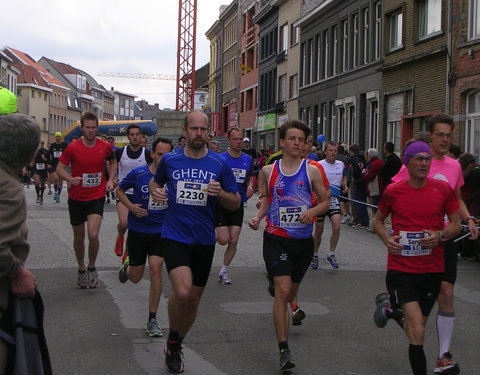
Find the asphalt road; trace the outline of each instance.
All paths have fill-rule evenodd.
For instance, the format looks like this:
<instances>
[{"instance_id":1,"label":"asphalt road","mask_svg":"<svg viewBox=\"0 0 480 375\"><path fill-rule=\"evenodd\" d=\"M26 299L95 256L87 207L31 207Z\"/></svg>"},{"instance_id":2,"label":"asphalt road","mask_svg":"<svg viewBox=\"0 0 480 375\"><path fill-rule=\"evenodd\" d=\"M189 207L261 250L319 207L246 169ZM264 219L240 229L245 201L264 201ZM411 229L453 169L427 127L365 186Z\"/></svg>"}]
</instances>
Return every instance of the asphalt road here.
<instances>
[{"instance_id":1,"label":"asphalt road","mask_svg":"<svg viewBox=\"0 0 480 375\"><path fill-rule=\"evenodd\" d=\"M33 188L27 189L29 238L32 249L27 264L38 277L45 304L45 328L55 374L166 374L163 364L164 338L149 338L143 329L147 319L148 274L139 284L118 283L117 271L120 263L113 250L116 233L117 218L114 204L107 206L101 231L101 248L97 264L101 281L100 288L81 290L76 287L76 264L72 246L72 236L64 194L62 203L56 204L46 195L44 206L35 205ZM403 332L392 321L383 329L376 328L372 319L375 295L384 290L386 252L376 235L343 225L336 256L341 268L333 272L324 263L317 271L309 270L300 289L299 300L307 315L302 326L291 327L289 340L293 358L298 364L291 374L363 375L410 374L407 354L408 344ZM261 248L261 231L255 233L244 224L237 255L230 270L233 285L222 285L217 282L217 275L222 262L223 250L218 245L213 267L196 322L184 342L185 374L279 374L277 347L271 315L272 299L267 292ZM480 263L460 260L458 280L455 290L456 324L451 350L460 365L462 374L480 374L480 357L478 353L480 338ZM425 347L430 373L436 357L435 309L430 319ZM164 290L157 315L166 335L168 326L166 304L170 288L165 272ZM329 224L326 225L320 256L324 259L329 236ZM245 224L255 213L253 200L246 209Z\"/></svg>"}]
</instances>

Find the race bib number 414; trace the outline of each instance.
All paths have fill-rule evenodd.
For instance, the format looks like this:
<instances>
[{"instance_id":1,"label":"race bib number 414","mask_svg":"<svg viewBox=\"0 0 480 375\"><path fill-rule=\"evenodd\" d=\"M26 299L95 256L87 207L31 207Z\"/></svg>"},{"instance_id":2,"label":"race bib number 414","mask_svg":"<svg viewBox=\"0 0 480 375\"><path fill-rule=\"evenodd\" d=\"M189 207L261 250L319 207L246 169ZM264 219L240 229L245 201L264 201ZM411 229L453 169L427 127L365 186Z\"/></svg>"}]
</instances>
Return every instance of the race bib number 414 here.
<instances>
[{"instance_id":1,"label":"race bib number 414","mask_svg":"<svg viewBox=\"0 0 480 375\"><path fill-rule=\"evenodd\" d=\"M176 203L181 204L197 206L206 206L208 196L207 192L208 188L208 184L202 183L197 183L182 181L178 181L177 184Z\"/></svg>"}]
</instances>

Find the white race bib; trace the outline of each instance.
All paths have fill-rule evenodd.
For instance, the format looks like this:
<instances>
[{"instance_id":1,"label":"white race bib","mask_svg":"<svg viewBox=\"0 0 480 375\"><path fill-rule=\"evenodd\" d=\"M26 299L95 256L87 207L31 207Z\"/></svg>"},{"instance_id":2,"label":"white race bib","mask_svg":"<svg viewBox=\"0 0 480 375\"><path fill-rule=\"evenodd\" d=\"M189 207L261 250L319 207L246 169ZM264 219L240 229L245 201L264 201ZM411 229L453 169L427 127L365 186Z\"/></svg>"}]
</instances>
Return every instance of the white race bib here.
<instances>
[{"instance_id":1,"label":"white race bib","mask_svg":"<svg viewBox=\"0 0 480 375\"><path fill-rule=\"evenodd\" d=\"M160 203L158 203L153 200L151 194L149 197L148 206L148 210L155 211L157 211L164 210L168 208L168 202L166 199L164 202Z\"/></svg>"},{"instance_id":2,"label":"white race bib","mask_svg":"<svg viewBox=\"0 0 480 375\"><path fill-rule=\"evenodd\" d=\"M102 173L100 172L98 173L84 173L82 176L82 186L85 187L95 187L100 185L102 181Z\"/></svg>"},{"instance_id":3,"label":"white race bib","mask_svg":"<svg viewBox=\"0 0 480 375\"><path fill-rule=\"evenodd\" d=\"M41 170L45 170L45 163L36 163L36 170L41 171Z\"/></svg>"},{"instance_id":4,"label":"white race bib","mask_svg":"<svg viewBox=\"0 0 480 375\"><path fill-rule=\"evenodd\" d=\"M330 197L329 200L329 209L332 210L338 210L340 209L340 205L339 201L337 197Z\"/></svg>"},{"instance_id":5,"label":"white race bib","mask_svg":"<svg viewBox=\"0 0 480 375\"><path fill-rule=\"evenodd\" d=\"M59 158L61 156L62 152L63 151L54 151L53 155L55 158Z\"/></svg>"},{"instance_id":6,"label":"white race bib","mask_svg":"<svg viewBox=\"0 0 480 375\"><path fill-rule=\"evenodd\" d=\"M246 172L248 172L244 169L236 168L232 168L232 171L235 177L236 183L244 183L246 178Z\"/></svg>"},{"instance_id":7,"label":"white race bib","mask_svg":"<svg viewBox=\"0 0 480 375\"><path fill-rule=\"evenodd\" d=\"M182 181L177 181L176 203L188 205L199 206L206 206L208 196L207 192L208 188L208 184L202 183L198 183Z\"/></svg>"},{"instance_id":8,"label":"white race bib","mask_svg":"<svg viewBox=\"0 0 480 375\"><path fill-rule=\"evenodd\" d=\"M301 227L305 225L300 222L300 218L303 212L307 210L307 206L299 206L297 207L280 207L279 210L280 223L280 227Z\"/></svg>"},{"instance_id":9,"label":"white race bib","mask_svg":"<svg viewBox=\"0 0 480 375\"><path fill-rule=\"evenodd\" d=\"M399 234L401 237L399 242L403 247L401 254L403 256L419 256L430 255L433 250L430 248L425 248L420 245L419 241L424 238L426 238L430 235L424 232L420 232L400 231Z\"/></svg>"}]
</instances>

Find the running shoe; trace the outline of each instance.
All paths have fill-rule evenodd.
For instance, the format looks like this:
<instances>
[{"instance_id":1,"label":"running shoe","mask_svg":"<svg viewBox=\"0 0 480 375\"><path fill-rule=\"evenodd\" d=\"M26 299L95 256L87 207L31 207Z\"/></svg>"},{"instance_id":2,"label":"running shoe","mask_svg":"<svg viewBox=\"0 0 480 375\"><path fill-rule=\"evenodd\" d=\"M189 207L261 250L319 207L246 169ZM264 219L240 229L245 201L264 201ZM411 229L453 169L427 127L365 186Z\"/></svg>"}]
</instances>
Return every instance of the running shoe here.
<instances>
[{"instance_id":1,"label":"running shoe","mask_svg":"<svg viewBox=\"0 0 480 375\"><path fill-rule=\"evenodd\" d=\"M40 203L40 199L37 195L36 203Z\"/></svg>"},{"instance_id":2,"label":"running shoe","mask_svg":"<svg viewBox=\"0 0 480 375\"><path fill-rule=\"evenodd\" d=\"M379 300L379 302L377 302L377 306L374 313L374 320L375 324L378 328L382 328L386 326L387 323L389 318L388 314L392 312L392 309L391 304L388 298L387 299Z\"/></svg>"},{"instance_id":3,"label":"running shoe","mask_svg":"<svg viewBox=\"0 0 480 375\"><path fill-rule=\"evenodd\" d=\"M77 284L80 289L84 289L87 287L88 281L87 276L87 272L85 271L81 272L83 271L78 270L78 275Z\"/></svg>"},{"instance_id":4,"label":"running shoe","mask_svg":"<svg viewBox=\"0 0 480 375\"><path fill-rule=\"evenodd\" d=\"M341 220L341 224L345 224L349 222L352 218L351 216L347 214L348 215L344 215Z\"/></svg>"},{"instance_id":5,"label":"running shoe","mask_svg":"<svg viewBox=\"0 0 480 375\"><path fill-rule=\"evenodd\" d=\"M275 297L275 289L273 281L274 280L270 277L269 276L267 272L265 272L265 277L267 278L268 282L267 290L270 295L270 296Z\"/></svg>"},{"instance_id":6,"label":"running shoe","mask_svg":"<svg viewBox=\"0 0 480 375\"><path fill-rule=\"evenodd\" d=\"M165 366L169 372L174 373L181 373L184 371L183 356L182 347L177 341L167 341L167 345L164 350L165 358Z\"/></svg>"},{"instance_id":7,"label":"running shoe","mask_svg":"<svg viewBox=\"0 0 480 375\"><path fill-rule=\"evenodd\" d=\"M129 264L129 258L127 255L127 257L120 268L119 269L118 274L120 283L124 283L128 281L128 277L126 273L126 270Z\"/></svg>"},{"instance_id":8,"label":"running shoe","mask_svg":"<svg viewBox=\"0 0 480 375\"><path fill-rule=\"evenodd\" d=\"M294 326L298 326L302 324L302 320L304 319L306 315L303 309L302 308L297 306L292 312L292 325Z\"/></svg>"},{"instance_id":9,"label":"running shoe","mask_svg":"<svg viewBox=\"0 0 480 375\"><path fill-rule=\"evenodd\" d=\"M50 189L48 192L48 195L52 195L52 191Z\"/></svg>"},{"instance_id":10,"label":"running shoe","mask_svg":"<svg viewBox=\"0 0 480 375\"><path fill-rule=\"evenodd\" d=\"M125 263L128 258L128 253L129 252L125 251L121 259L121 262L122 264Z\"/></svg>"},{"instance_id":11,"label":"running shoe","mask_svg":"<svg viewBox=\"0 0 480 375\"><path fill-rule=\"evenodd\" d=\"M441 358L437 359L436 367L434 369L434 373L437 374L442 374L455 375L460 373L459 367L457 363L452 359L452 356L450 352L447 352L443 354Z\"/></svg>"},{"instance_id":12,"label":"running shoe","mask_svg":"<svg viewBox=\"0 0 480 375\"><path fill-rule=\"evenodd\" d=\"M339 267L339 266L336 260L335 255L330 255L332 256L327 256L326 260L330 267L334 269L338 269Z\"/></svg>"},{"instance_id":13,"label":"running shoe","mask_svg":"<svg viewBox=\"0 0 480 375\"><path fill-rule=\"evenodd\" d=\"M146 330L149 336L152 337L162 337L163 335L163 333L160 326L159 325L157 319L153 318L149 320L146 325Z\"/></svg>"},{"instance_id":14,"label":"running shoe","mask_svg":"<svg viewBox=\"0 0 480 375\"><path fill-rule=\"evenodd\" d=\"M111 203L110 198L107 198L106 200L106 204L110 204Z\"/></svg>"},{"instance_id":15,"label":"running shoe","mask_svg":"<svg viewBox=\"0 0 480 375\"><path fill-rule=\"evenodd\" d=\"M93 289L97 288L98 284L99 284L98 275L96 269L90 270L87 267L87 272L88 284L89 288Z\"/></svg>"},{"instance_id":16,"label":"running shoe","mask_svg":"<svg viewBox=\"0 0 480 375\"><path fill-rule=\"evenodd\" d=\"M318 256L316 255L314 255L311 262L310 268L315 270L318 269Z\"/></svg>"},{"instance_id":17,"label":"running shoe","mask_svg":"<svg viewBox=\"0 0 480 375\"><path fill-rule=\"evenodd\" d=\"M280 370L284 371L287 370L294 368L296 366L294 361L292 359L291 354L289 349L284 349L280 351Z\"/></svg>"},{"instance_id":18,"label":"running shoe","mask_svg":"<svg viewBox=\"0 0 480 375\"><path fill-rule=\"evenodd\" d=\"M120 257L123 255L123 251L124 237L122 236L117 236L116 241L115 248L114 250L116 255Z\"/></svg>"},{"instance_id":19,"label":"running shoe","mask_svg":"<svg viewBox=\"0 0 480 375\"><path fill-rule=\"evenodd\" d=\"M53 199L56 203L58 196L58 194L56 193L54 193Z\"/></svg>"},{"instance_id":20,"label":"running shoe","mask_svg":"<svg viewBox=\"0 0 480 375\"><path fill-rule=\"evenodd\" d=\"M219 281L221 284L228 285L232 284L232 281L229 275L225 272L218 274Z\"/></svg>"},{"instance_id":21,"label":"running shoe","mask_svg":"<svg viewBox=\"0 0 480 375\"><path fill-rule=\"evenodd\" d=\"M367 227L359 223L356 224L351 227L359 229L363 229L367 228Z\"/></svg>"}]
</instances>

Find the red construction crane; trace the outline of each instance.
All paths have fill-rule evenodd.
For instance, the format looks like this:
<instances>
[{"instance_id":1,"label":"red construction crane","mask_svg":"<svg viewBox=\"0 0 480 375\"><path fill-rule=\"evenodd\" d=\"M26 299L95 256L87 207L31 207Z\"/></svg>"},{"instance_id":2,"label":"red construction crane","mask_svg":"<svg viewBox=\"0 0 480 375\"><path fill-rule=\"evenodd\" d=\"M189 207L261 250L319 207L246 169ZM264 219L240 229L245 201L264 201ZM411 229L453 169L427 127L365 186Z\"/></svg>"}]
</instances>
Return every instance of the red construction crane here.
<instances>
[{"instance_id":1,"label":"red construction crane","mask_svg":"<svg viewBox=\"0 0 480 375\"><path fill-rule=\"evenodd\" d=\"M176 102L176 111L191 111L194 107L195 71L196 31L196 10L197 0L179 0L178 36L177 49Z\"/></svg>"}]
</instances>

